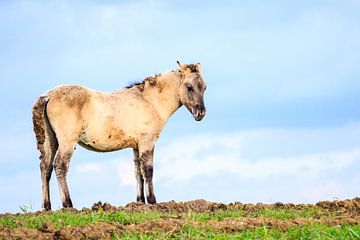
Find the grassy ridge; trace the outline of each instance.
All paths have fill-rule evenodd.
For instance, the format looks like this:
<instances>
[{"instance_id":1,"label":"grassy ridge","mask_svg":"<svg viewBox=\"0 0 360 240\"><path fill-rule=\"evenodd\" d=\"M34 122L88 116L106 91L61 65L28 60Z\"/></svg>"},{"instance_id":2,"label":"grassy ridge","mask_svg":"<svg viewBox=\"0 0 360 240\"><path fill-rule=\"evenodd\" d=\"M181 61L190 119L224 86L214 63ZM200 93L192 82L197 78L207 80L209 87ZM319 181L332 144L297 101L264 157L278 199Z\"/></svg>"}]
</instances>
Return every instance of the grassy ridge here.
<instances>
[{"instance_id":1,"label":"grassy ridge","mask_svg":"<svg viewBox=\"0 0 360 240\"><path fill-rule=\"evenodd\" d=\"M290 226L285 230L274 228L265 224L261 226L256 226L239 231L224 228L218 229L214 228L218 222L220 224L225 221L243 219L272 219L276 221L280 220L284 223L296 218L308 219L331 218L336 217L336 213L330 214L318 208L309 206L308 208L300 210L296 209L263 209L247 211L241 209L237 210L220 210L213 212L202 213L190 211L181 213L177 212L143 211L105 211L101 209L97 211L87 211L83 212L73 211L58 211L38 214L32 213L13 215L0 215L0 228L6 228L13 229L20 228L41 229L44 224L51 224L55 230L67 227L79 227L94 224L109 223L121 226L139 225L141 230L141 224L147 223L152 224L160 221L164 224L172 220L181 221L182 225L178 226L174 229L162 230L161 229L138 231L126 230L112 233L112 239L166 239L170 238L179 239L360 239L360 223L350 226L346 222L333 226L323 223L316 222L294 227Z\"/></svg>"},{"instance_id":2,"label":"grassy ridge","mask_svg":"<svg viewBox=\"0 0 360 240\"><path fill-rule=\"evenodd\" d=\"M222 221L226 218L253 217L261 217L281 219L289 219L297 217L311 218L317 216L326 214L315 207L310 207L304 210L284 209L273 210L275 209L260 209L262 210L248 212L243 210L219 210L215 212L205 213L199 213L191 211L183 213L173 212L167 213L163 213L155 211L135 211L131 212L125 211L105 211L101 209L97 211L79 212L75 212L63 210L39 214L28 213L15 215L0 215L0 226L4 226L12 228L20 227L35 228L41 227L44 223L49 222L53 223L56 228L67 226L81 226L101 222L113 222L121 224L141 223L145 221L170 218L174 218L185 219L186 221L199 222L204 222L210 220Z\"/></svg>"}]
</instances>

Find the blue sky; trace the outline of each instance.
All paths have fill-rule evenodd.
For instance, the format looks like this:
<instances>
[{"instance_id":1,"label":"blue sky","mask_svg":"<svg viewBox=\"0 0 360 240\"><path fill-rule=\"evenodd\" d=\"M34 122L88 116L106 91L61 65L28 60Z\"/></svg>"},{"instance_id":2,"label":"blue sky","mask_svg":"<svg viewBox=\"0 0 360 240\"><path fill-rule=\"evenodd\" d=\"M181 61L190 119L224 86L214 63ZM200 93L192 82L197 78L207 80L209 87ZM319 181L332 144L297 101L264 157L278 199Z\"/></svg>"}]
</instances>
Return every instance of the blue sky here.
<instances>
[{"instance_id":1,"label":"blue sky","mask_svg":"<svg viewBox=\"0 0 360 240\"><path fill-rule=\"evenodd\" d=\"M39 163L31 121L31 107L39 95L60 84L78 84L104 91L112 91L152 74L176 69L176 59L186 63L201 62L208 89L206 93L207 117L201 122L195 122L186 109L181 109L170 119L156 147L155 158L155 191L159 201L183 201L201 198L213 201L270 202L278 201L313 202L326 199L359 197L360 175L360 93L360 1L342 1L205 1L0 1L0 8L0 131L0 212L17 212L20 206L31 206L35 211L41 207L41 195ZM78 148L72 159L69 175L69 185L75 207L89 206L98 200L107 201L115 205L122 205L135 199L135 191L131 150L101 154ZM53 208L61 206L55 178L53 175L51 189Z\"/></svg>"}]
</instances>

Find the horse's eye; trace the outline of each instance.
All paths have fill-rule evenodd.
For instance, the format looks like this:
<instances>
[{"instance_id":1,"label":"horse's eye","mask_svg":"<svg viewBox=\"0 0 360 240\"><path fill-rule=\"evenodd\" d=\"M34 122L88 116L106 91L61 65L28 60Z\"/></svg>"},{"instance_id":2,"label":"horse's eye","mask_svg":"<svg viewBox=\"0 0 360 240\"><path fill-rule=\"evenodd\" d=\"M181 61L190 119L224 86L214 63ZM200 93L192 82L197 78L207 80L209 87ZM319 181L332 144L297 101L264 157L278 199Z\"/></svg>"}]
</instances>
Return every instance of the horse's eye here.
<instances>
[{"instance_id":1,"label":"horse's eye","mask_svg":"<svg viewBox=\"0 0 360 240\"><path fill-rule=\"evenodd\" d=\"M193 89L192 85L188 84L186 86L188 91L192 91Z\"/></svg>"}]
</instances>

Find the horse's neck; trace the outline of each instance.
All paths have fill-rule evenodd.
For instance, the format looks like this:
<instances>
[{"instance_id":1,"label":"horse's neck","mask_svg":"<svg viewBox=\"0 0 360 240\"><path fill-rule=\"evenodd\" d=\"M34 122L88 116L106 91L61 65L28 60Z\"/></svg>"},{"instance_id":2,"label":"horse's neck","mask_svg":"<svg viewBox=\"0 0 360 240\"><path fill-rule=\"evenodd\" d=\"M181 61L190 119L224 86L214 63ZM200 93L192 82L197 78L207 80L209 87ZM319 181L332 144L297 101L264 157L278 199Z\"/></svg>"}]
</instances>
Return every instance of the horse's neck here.
<instances>
[{"instance_id":1,"label":"horse's neck","mask_svg":"<svg viewBox=\"0 0 360 240\"><path fill-rule=\"evenodd\" d=\"M166 122L175 111L181 106L178 91L181 83L181 79L179 75L175 72L170 72L161 75L157 77L157 81L156 86L145 89L144 94L144 98L152 104L162 119Z\"/></svg>"}]
</instances>

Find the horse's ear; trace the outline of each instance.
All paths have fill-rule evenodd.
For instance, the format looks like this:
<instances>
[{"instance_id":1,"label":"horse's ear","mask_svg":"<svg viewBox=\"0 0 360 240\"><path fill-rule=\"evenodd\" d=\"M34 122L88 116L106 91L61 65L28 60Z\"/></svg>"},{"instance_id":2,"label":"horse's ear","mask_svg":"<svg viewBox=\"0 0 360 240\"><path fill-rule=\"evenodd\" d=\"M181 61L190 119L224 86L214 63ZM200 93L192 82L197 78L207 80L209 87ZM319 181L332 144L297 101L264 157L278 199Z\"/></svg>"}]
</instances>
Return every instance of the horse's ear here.
<instances>
[{"instance_id":1,"label":"horse's ear","mask_svg":"<svg viewBox=\"0 0 360 240\"><path fill-rule=\"evenodd\" d=\"M200 63L198 63L194 66L196 66L196 71L199 72L201 71L201 67Z\"/></svg>"},{"instance_id":2,"label":"horse's ear","mask_svg":"<svg viewBox=\"0 0 360 240\"><path fill-rule=\"evenodd\" d=\"M181 63L178 61L177 62L177 63L179 67L180 71L185 72L186 70L186 65Z\"/></svg>"}]
</instances>

